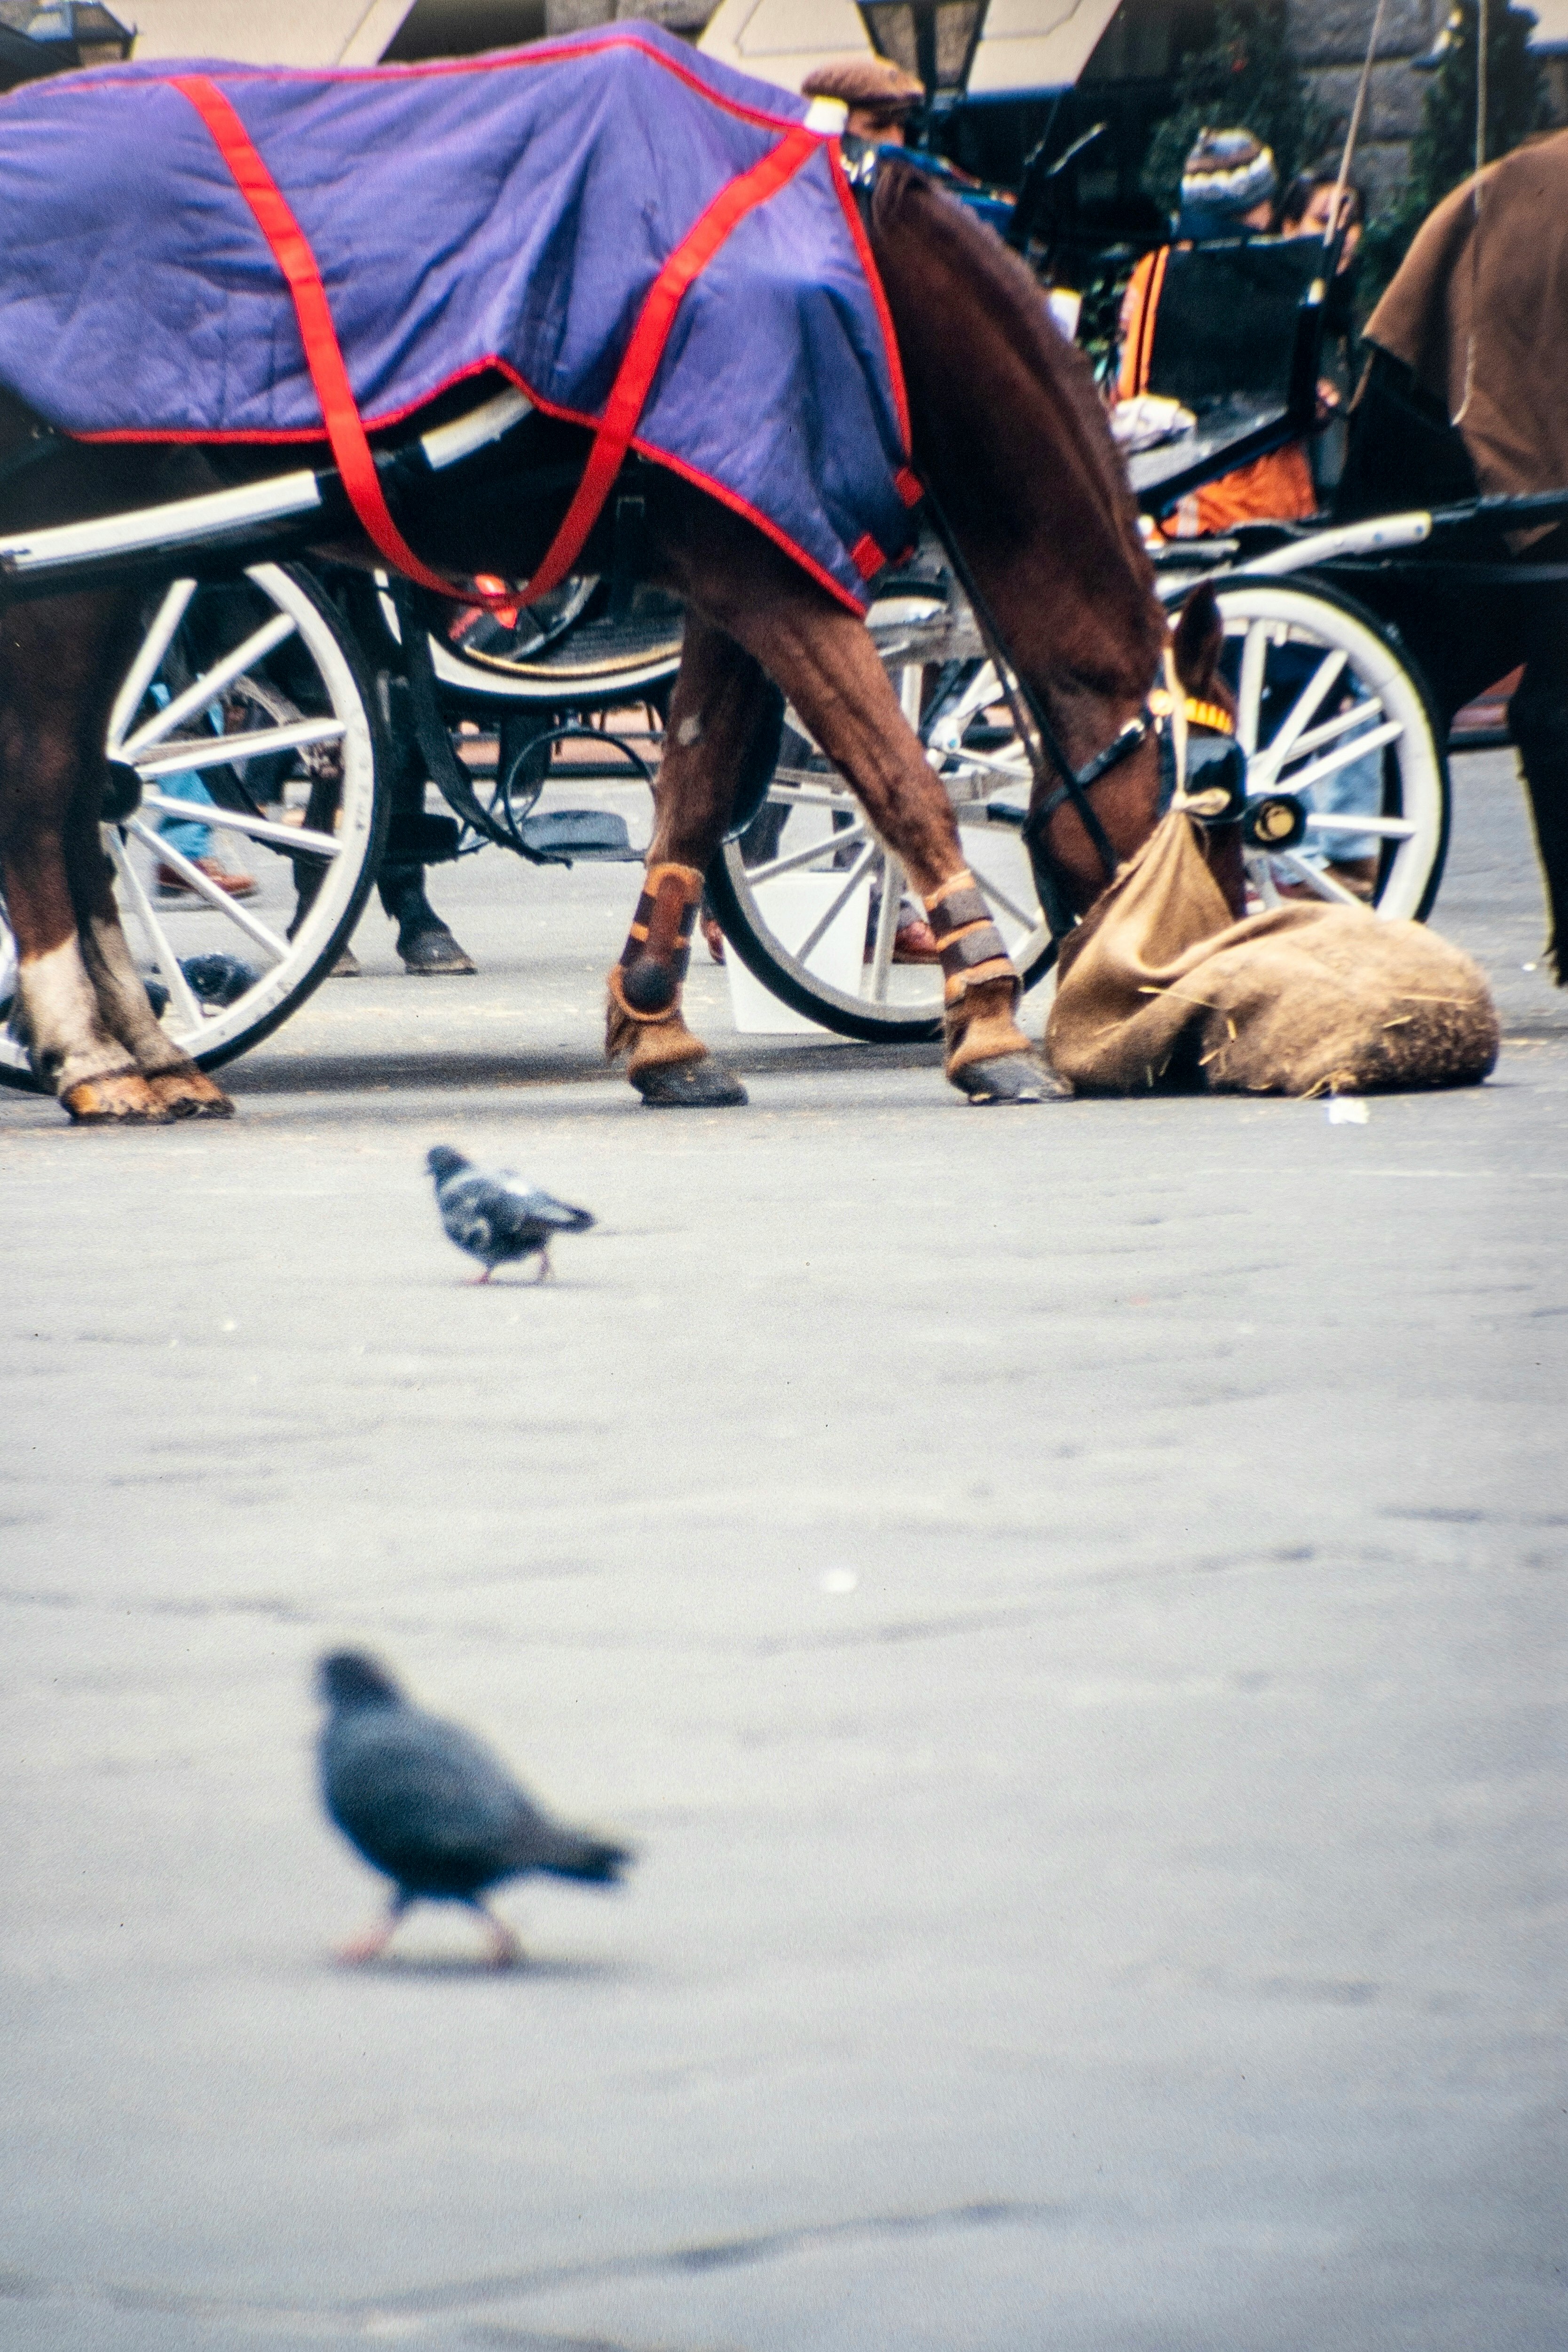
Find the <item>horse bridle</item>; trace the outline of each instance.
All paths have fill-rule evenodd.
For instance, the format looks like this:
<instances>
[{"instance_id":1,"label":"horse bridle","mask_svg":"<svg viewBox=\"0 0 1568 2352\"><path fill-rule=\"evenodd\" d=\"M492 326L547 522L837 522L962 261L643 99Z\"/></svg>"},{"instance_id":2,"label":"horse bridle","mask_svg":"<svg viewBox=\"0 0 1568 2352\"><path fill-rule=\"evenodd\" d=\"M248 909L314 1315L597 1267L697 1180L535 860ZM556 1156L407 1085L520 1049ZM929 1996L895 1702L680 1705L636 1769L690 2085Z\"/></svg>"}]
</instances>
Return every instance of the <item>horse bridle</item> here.
<instances>
[{"instance_id":1,"label":"horse bridle","mask_svg":"<svg viewBox=\"0 0 1568 2352\"><path fill-rule=\"evenodd\" d=\"M1060 780L1040 800L1021 826L1038 894L1053 942L1061 943L1080 919L1067 904L1045 848L1045 832L1060 810L1071 803L1100 861L1107 885L1116 877L1120 862L1089 795L1093 788L1154 737L1160 752L1159 813L1186 799L1187 756L1186 728L1189 722L1227 739L1224 753L1234 771L1220 790L1225 806L1204 811L1208 820L1239 811L1245 797L1244 772L1234 773L1239 760L1231 717L1219 706L1183 695L1167 647L1162 660L1162 679L1152 686L1140 709L1099 752L1077 767L1071 761L1038 694L1012 661L998 624L965 557L936 495L925 481L925 503L971 608L1039 783L1052 768Z\"/></svg>"}]
</instances>

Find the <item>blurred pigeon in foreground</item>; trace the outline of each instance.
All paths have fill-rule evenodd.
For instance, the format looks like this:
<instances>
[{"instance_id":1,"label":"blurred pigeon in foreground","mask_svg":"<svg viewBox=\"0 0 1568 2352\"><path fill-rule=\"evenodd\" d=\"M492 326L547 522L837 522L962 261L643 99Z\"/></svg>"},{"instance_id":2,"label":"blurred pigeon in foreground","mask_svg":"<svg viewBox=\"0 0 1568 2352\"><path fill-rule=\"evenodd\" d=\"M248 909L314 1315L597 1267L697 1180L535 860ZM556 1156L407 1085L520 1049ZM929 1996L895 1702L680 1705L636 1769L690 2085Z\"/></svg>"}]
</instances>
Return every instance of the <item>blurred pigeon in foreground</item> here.
<instances>
[{"instance_id":1,"label":"blurred pigeon in foreground","mask_svg":"<svg viewBox=\"0 0 1568 2352\"><path fill-rule=\"evenodd\" d=\"M366 1859L394 1883L387 1918L341 1948L341 1959L366 1962L384 1949L403 1913L415 1900L460 1901L481 1914L491 1930L491 1959L501 1967L523 1957L515 1933L491 1914L482 1896L489 1886L536 1870L595 1884L612 1884L633 1857L627 1849L562 1826L536 1806L495 1755L469 1732L413 1706L386 1669L364 1653L338 1652L320 1660L318 1686L329 1707L319 1750L323 1799L331 1820Z\"/></svg>"},{"instance_id":2,"label":"blurred pigeon in foreground","mask_svg":"<svg viewBox=\"0 0 1568 2352\"><path fill-rule=\"evenodd\" d=\"M456 1245L481 1262L485 1270L476 1282L487 1283L497 1265L537 1254L540 1261L537 1282L550 1276L549 1242L556 1233L586 1231L596 1222L590 1212L561 1202L541 1190L523 1183L510 1170L486 1174L452 1149L435 1146L427 1155L427 1169L435 1181L436 1199L445 1234Z\"/></svg>"}]
</instances>

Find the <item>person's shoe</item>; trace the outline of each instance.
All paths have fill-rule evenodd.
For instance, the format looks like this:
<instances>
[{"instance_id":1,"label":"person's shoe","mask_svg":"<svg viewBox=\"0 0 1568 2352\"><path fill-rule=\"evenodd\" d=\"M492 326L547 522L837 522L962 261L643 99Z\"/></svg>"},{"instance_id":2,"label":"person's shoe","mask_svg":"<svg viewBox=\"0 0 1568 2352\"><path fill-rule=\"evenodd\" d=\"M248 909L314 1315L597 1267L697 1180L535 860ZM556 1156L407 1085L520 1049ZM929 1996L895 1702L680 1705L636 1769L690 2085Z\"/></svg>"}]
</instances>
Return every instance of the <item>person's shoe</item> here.
<instances>
[{"instance_id":1,"label":"person's shoe","mask_svg":"<svg viewBox=\"0 0 1568 2352\"><path fill-rule=\"evenodd\" d=\"M940 962L940 949L931 927L922 917L906 912L896 928L892 960L895 964L927 965Z\"/></svg>"},{"instance_id":2,"label":"person's shoe","mask_svg":"<svg viewBox=\"0 0 1568 2352\"><path fill-rule=\"evenodd\" d=\"M251 876L224 868L215 859L204 856L191 861L198 869L228 896L238 900L247 899L257 895L259 887ZM167 898L184 898L197 900L199 895L178 870L161 863L155 869L155 882L161 897Z\"/></svg>"}]
</instances>

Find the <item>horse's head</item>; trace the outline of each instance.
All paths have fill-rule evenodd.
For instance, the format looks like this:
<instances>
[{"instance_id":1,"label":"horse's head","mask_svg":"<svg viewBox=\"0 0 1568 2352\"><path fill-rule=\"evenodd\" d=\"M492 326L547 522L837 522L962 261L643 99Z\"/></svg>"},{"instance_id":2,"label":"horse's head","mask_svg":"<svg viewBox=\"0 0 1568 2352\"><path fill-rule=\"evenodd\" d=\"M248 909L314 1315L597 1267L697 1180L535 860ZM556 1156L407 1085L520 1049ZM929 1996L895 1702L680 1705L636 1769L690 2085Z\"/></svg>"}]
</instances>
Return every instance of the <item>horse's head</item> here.
<instances>
[{"instance_id":1,"label":"horse's head","mask_svg":"<svg viewBox=\"0 0 1568 2352\"><path fill-rule=\"evenodd\" d=\"M1087 909L1117 869L1154 831L1177 782L1178 746L1185 736L1188 771L1198 767L1206 746L1228 747L1234 736L1235 699L1220 667L1224 646L1223 624L1213 585L1204 582L1186 598L1162 652L1160 681L1145 695L1130 722L1135 749L1106 769L1084 793L1093 816L1087 822L1073 795L1050 774L1032 796L1030 834L1042 898L1056 914L1080 915ZM1205 829L1205 855L1235 917L1244 912L1245 882L1239 826L1229 823Z\"/></svg>"},{"instance_id":2,"label":"horse's head","mask_svg":"<svg viewBox=\"0 0 1568 2352\"><path fill-rule=\"evenodd\" d=\"M1167 646L1189 703L1228 709L1230 698L1218 672L1224 635L1212 590L1195 590L1172 633L1158 597L1126 478L1086 360L1054 327L1032 273L997 236L911 166L884 161L870 203L871 240L891 310L908 387L915 461L1013 667L1034 698L1067 764L1082 773L1119 738L1134 743L1090 789L1103 845L1070 797L1051 811L1061 778L1048 773L1035 787L1032 827L1054 896L1077 914L1104 887L1108 866L1131 856L1159 820L1165 767L1155 731L1127 735L1163 686ZM1221 857L1216 870L1239 912L1239 856L1232 887Z\"/></svg>"}]
</instances>

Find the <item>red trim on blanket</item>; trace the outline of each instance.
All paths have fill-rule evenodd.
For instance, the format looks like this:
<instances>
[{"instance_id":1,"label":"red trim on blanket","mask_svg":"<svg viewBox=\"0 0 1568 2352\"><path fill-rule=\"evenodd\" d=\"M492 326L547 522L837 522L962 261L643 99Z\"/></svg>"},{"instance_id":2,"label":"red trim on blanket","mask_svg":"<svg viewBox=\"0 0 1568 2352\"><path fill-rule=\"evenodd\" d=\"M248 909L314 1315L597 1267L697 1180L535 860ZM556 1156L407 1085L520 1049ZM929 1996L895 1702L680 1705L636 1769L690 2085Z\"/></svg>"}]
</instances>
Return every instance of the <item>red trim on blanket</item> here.
<instances>
[{"instance_id":1,"label":"red trim on blanket","mask_svg":"<svg viewBox=\"0 0 1568 2352\"><path fill-rule=\"evenodd\" d=\"M857 596L793 540L765 513L718 479L637 436L631 446L642 456L686 480L749 522L857 617L864 617L869 600Z\"/></svg>"},{"instance_id":2,"label":"red trim on blanket","mask_svg":"<svg viewBox=\"0 0 1568 2352\"><path fill-rule=\"evenodd\" d=\"M492 52L477 58L428 60L402 64L315 68L223 64L224 81L258 80L353 81L374 78L438 78L566 61L619 47L634 49L713 104L736 118L765 128L787 130L804 127L800 117L751 107L717 90L689 68L668 58L638 35L613 33L594 41L538 43L523 49ZM92 88L157 85L160 81L179 88L182 78L177 75L117 74L112 68L98 68ZM83 95L82 86L72 83L72 96ZM832 134L813 133L821 144Z\"/></svg>"},{"instance_id":3,"label":"red trim on blanket","mask_svg":"<svg viewBox=\"0 0 1568 2352\"><path fill-rule=\"evenodd\" d=\"M818 135L799 127L780 140L768 155L724 187L664 263L644 303L608 397L587 467L551 548L524 594L524 600L549 591L569 572L601 509L626 455L684 296L741 219L778 193L813 154L821 143Z\"/></svg>"},{"instance_id":4,"label":"red trim on blanket","mask_svg":"<svg viewBox=\"0 0 1568 2352\"><path fill-rule=\"evenodd\" d=\"M902 362L890 310L859 206L845 173L838 142L833 141L830 156L832 177L881 323L892 383L902 448L907 454L912 448L910 417Z\"/></svg>"},{"instance_id":5,"label":"red trim on blanket","mask_svg":"<svg viewBox=\"0 0 1568 2352\"><path fill-rule=\"evenodd\" d=\"M863 534L848 552L852 562L863 578L868 581L883 568L887 560L875 539L869 532Z\"/></svg>"},{"instance_id":6,"label":"red trim on blanket","mask_svg":"<svg viewBox=\"0 0 1568 2352\"><path fill-rule=\"evenodd\" d=\"M549 550L527 585L499 595L460 585L426 568L403 539L386 505L312 249L230 101L206 77L188 76L172 82L201 116L248 204L288 286L326 430L346 493L361 526L387 562L424 587L468 603L516 603L545 593L569 574L602 508L629 447L683 297L741 219L780 190L823 143L819 135L797 124L764 158L721 190L663 266L643 306L604 408L584 474Z\"/></svg>"},{"instance_id":7,"label":"red trim on blanket","mask_svg":"<svg viewBox=\"0 0 1568 2352\"><path fill-rule=\"evenodd\" d=\"M860 616L866 610L865 600L858 598L771 519L727 485L641 436L632 436L632 449L693 484L755 526L841 603ZM131 432L117 430L70 436L85 442L136 442L196 446L215 441L233 446L262 441L319 442L324 436L319 429L277 434L195 432L172 429ZM422 394L401 416L413 414L470 376L493 368L514 383L541 414L593 430L596 419L541 397L508 362L493 358L459 372L430 393Z\"/></svg>"},{"instance_id":8,"label":"red trim on blanket","mask_svg":"<svg viewBox=\"0 0 1568 2352\"><path fill-rule=\"evenodd\" d=\"M424 565L403 539L388 509L336 333L329 305L311 247L228 99L204 76L176 77L172 84L198 112L251 210L287 285L329 443L347 496L361 524L384 560L419 584L445 595L465 594L466 602L495 603L497 599L465 591Z\"/></svg>"}]
</instances>

